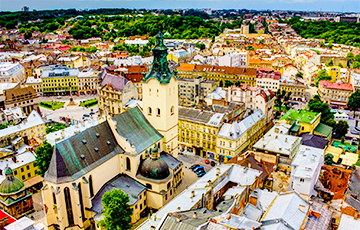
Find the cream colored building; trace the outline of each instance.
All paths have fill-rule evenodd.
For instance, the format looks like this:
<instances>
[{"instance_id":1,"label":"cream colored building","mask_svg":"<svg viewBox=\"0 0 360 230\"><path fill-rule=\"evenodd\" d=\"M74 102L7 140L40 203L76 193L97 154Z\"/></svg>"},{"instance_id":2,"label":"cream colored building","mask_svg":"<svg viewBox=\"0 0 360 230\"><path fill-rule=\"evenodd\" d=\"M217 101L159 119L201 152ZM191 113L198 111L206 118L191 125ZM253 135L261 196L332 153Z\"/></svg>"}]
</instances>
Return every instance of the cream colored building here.
<instances>
[{"instance_id":1,"label":"cream colored building","mask_svg":"<svg viewBox=\"0 0 360 230\"><path fill-rule=\"evenodd\" d=\"M199 103L199 100L202 100L207 97L210 93L214 91L218 85L218 82L214 81L206 80L200 77L201 78L191 79L183 78L179 79L179 93L180 105L185 105L189 106L195 103Z\"/></svg>"},{"instance_id":2,"label":"cream colored building","mask_svg":"<svg viewBox=\"0 0 360 230\"><path fill-rule=\"evenodd\" d=\"M321 99L329 104L329 105L346 106L347 103L351 94L353 93L354 89L353 85L349 83L350 84L345 84L333 83L326 80L324 80L319 82L318 93Z\"/></svg>"},{"instance_id":3,"label":"cream colored building","mask_svg":"<svg viewBox=\"0 0 360 230\"><path fill-rule=\"evenodd\" d=\"M46 222L48 226L71 230L80 229L100 229L96 223L103 218L102 213L103 209L101 198L106 191L120 189L130 196L129 206L134 210L131 220L132 224L140 219L140 214L147 208L158 210L175 196L176 191L182 183L183 174L182 169L182 163L176 159L177 153L177 122L178 118L177 101L177 77L169 71L166 60L166 55L167 50L163 43L163 37L161 33L156 36L156 45L153 50L154 62L162 63L160 68L156 68L156 63L144 79L144 113L137 107L131 109L114 117L107 116L105 121L63 141L56 143L54 151L49 167L44 178L44 186L42 190L43 202L46 207Z\"/></svg>"},{"instance_id":4,"label":"cream colored building","mask_svg":"<svg viewBox=\"0 0 360 230\"><path fill-rule=\"evenodd\" d=\"M84 70L81 72L79 72L78 79L78 85L79 93L82 94L95 94L97 91L99 79L99 76L100 72L89 69L88 70Z\"/></svg>"},{"instance_id":5,"label":"cream colored building","mask_svg":"<svg viewBox=\"0 0 360 230\"><path fill-rule=\"evenodd\" d=\"M102 80L98 89L98 103L100 115L108 113L112 116L118 115L123 112L123 107L129 100L133 99L138 100L138 91L136 86L130 81L126 80L126 78L122 76L114 75L107 73L106 74L105 70L101 76Z\"/></svg>"},{"instance_id":6,"label":"cream colored building","mask_svg":"<svg viewBox=\"0 0 360 230\"><path fill-rule=\"evenodd\" d=\"M36 77L28 76L26 82L26 86L32 86L36 92L40 95L42 95L42 83L40 75L39 77L35 76Z\"/></svg>"}]
</instances>

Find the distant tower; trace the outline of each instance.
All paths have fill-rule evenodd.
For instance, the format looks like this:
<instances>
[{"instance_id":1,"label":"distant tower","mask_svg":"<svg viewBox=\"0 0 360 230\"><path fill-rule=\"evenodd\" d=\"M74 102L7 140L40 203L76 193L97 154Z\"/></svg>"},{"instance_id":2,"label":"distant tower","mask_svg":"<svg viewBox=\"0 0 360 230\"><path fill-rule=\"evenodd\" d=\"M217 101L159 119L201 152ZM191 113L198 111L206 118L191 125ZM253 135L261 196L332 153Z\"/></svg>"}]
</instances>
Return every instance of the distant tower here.
<instances>
[{"instance_id":1,"label":"distant tower","mask_svg":"<svg viewBox=\"0 0 360 230\"><path fill-rule=\"evenodd\" d=\"M21 11L26 12L30 11L29 10L29 7L27 6L23 6L21 9Z\"/></svg>"},{"instance_id":2,"label":"distant tower","mask_svg":"<svg viewBox=\"0 0 360 230\"><path fill-rule=\"evenodd\" d=\"M178 82L177 73L173 74L169 68L167 58L167 48L164 44L164 36L160 31L156 36L156 44L152 51L154 57L152 69L149 73L144 76L142 85L143 89L143 113L150 123L165 137L164 144L161 149L171 154L176 157L178 156Z\"/></svg>"}]
</instances>

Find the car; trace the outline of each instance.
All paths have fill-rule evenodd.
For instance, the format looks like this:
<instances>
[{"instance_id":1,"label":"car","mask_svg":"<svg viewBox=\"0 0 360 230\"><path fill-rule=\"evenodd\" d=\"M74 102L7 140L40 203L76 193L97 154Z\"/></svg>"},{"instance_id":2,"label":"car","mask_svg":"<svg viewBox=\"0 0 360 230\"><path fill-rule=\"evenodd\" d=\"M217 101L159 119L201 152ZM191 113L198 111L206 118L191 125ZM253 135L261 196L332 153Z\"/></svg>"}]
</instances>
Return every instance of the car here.
<instances>
[{"instance_id":1,"label":"car","mask_svg":"<svg viewBox=\"0 0 360 230\"><path fill-rule=\"evenodd\" d=\"M209 159L205 159L205 163L208 164L210 163Z\"/></svg>"},{"instance_id":2,"label":"car","mask_svg":"<svg viewBox=\"0 0 360 230\"><path fill-rule=\"evenodd\" d=\"M211 166L215 166L216 165L215 161L211 161L210 165L211 163Z\"/></svg>"},{"instance_id":3,"label":"car","mask_svg":"<svg viewBox=\"0 0 360 230\"><path fill-rule=\"evenodd\" d=\"M207 173L204 171L196 175L199 177L201 177L205 175Z\"/></svg>"},{"instance_id":4,"label":"car","mask_svg":"<svg viewBox=\"0 0 360 230\"><path fill-rule=\"evenodd\" d=\"M63 96L58 96L57 99L61 99L62 97Z\"/></svg>"},{"instance_id":5,"label":"car","mask_svg":"<svg viewBox=\"0 0 360 230\"><path fill-rule=\"evenodd\" d=\"M83 117L89 117L89 115L87 114L83 114Z\"/></svg>"},{"instance_id":6,"label":"car","mask_svg":"<svg viewBox=\"0 0 360 230\"><path fill-rule=\"evenodd\" d=\"M201 166L197 164L195 164L191 166L190 169L192 169L192 170L196 168L197 167Z\"/></svg>"},{"instance_id":7,"label":"car","mask_svg":"<svg viewBox=\"0 0 360 230\"><path fill-rule=\"evenodd\" d=\"M93 112L88 113L91 115L92 115L96 114Z\"/></svg>"},{"instance_id":8,"label":"car","mask_svg":"<svg viewBox=\"0 0 360 230\"><path fill-rule=\"evenodd\" d=\"M192 170L195 172L202 171L204 170L204 167L202 166L200 166Z\"/></svg>"}]
</instances>

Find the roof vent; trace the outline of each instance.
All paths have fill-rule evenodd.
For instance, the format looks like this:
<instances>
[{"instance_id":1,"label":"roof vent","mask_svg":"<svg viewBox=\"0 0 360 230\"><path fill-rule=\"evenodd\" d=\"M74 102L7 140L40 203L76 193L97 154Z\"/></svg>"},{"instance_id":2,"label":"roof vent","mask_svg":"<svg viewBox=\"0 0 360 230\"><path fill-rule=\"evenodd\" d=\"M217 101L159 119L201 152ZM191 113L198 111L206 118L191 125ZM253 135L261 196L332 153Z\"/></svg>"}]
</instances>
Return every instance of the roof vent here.
<instances>
[{"instance_id":1,"label":"roof vent","mask_svg":"<svg viewBox=\"0 0 360 230\"><path fill-rule=\"evenodd\" d=\"M109 145L112 143L109 141L106 142L108 146Z\"/></svg>"},{"instance_id":2,"label":"roof vent","mask_svg":"<svg viewBox=\"0 0 360 230\"><path fill-rule=\"evenodd\" d=\"M99 148L95 147L94 149L97 153L99 150Z\"/></svg>"},{"instance_id":3,"label":"roof vent","mask_svg":"<svg viewBox=\"0 0 360 230\"><path fill-rule=\"evenodd\" d=\"M86 144L87 142L84 138L82 141L83 144Z\"/></svg>"},{"instance_id":4,"label":"roof vent","mask_svg":"<svg viewBox=\"0 0 360 230\"><path fill-rule=\"evenodd\" d=\"M99 138L100 136L100 134L99 133L94 134L97 135L95 136Z\"/></svg>"},{"instance_id":5,"label":"roof vent","mask_svg":"<svg viewBox=\"0 0 360 230\"><path fill-rule=\"evenodd\" d=\"M83 154L80 155L81 159L85 159L85 155Z\"/></svg>"}]
</instances>

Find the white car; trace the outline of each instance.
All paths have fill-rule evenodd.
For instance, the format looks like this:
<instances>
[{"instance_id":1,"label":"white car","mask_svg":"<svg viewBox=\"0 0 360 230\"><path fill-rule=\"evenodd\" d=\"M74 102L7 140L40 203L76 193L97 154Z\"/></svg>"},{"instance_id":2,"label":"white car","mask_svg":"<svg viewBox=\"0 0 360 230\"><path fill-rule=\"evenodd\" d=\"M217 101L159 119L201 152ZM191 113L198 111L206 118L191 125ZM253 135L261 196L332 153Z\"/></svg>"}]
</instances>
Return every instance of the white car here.
<instances>
[{"instance_id":1,"label":"white car","mask_svg":"<svg viewBox=\"0 0 360 230\"><path fill-rule=\"evenodd\" d=\"M61 99L63 97L61 96L57 96L57 99Z\"/></svg>"}]
</instances>

